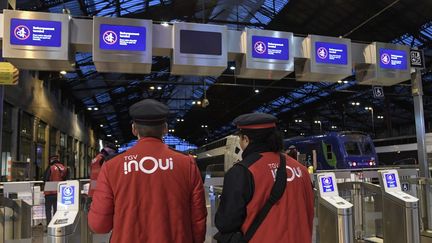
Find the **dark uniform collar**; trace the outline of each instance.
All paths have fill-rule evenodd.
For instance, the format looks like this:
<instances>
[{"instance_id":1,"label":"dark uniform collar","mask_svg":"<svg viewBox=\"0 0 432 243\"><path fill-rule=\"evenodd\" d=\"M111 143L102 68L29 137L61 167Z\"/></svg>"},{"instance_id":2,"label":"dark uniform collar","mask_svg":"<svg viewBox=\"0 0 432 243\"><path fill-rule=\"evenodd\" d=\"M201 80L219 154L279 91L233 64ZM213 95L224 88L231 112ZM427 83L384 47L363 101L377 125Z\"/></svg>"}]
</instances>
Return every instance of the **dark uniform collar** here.
<instances>
[{"instance_id":1,"label":"dark uniform collar","mask_svg":"<svg viewBox=\"0 0 432 243\"><path fill-rule=\"evenodd\" d=\"M244 159L249 155L253 154L254 153L258 153L269 152L271 151L269 147L265 144L261 144L251 143L252 144L248 144L248 145L242 153L242 159Z\"/></svg>"}]
</instances>

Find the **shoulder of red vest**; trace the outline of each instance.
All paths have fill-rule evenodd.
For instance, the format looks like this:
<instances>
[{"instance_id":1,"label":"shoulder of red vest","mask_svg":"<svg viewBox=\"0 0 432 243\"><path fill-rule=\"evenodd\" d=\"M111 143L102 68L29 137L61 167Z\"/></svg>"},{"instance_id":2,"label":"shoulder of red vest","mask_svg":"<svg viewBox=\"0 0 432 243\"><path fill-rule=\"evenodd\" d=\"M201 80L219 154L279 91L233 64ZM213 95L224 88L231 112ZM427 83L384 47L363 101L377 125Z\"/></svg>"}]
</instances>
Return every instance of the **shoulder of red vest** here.
<instances>
[{"instance_id":1,"label":"shoulder of red vest","mask_svg":"<svg viewBox=\"0 0 432 243\"><path fill-rule=\"evenodd\" d=\"M238 164L246 168L248 168L254 164L257 161L263 157L261 154L257 153L252 153L244 158L244 159L237 163Z\"/></svg>"},{"instance_id":2,"label":"shoulder of red vest","mask_svg":"<svg viewBox=\"0 0 432 243\"><path fill-rule=\"evenodd\" d=\"M187 157L192 156L190 154L183 152L177 150L168 146L168 149L175 153L176 153L182 156L189 156Z\"/></svg>"}]
</instances>

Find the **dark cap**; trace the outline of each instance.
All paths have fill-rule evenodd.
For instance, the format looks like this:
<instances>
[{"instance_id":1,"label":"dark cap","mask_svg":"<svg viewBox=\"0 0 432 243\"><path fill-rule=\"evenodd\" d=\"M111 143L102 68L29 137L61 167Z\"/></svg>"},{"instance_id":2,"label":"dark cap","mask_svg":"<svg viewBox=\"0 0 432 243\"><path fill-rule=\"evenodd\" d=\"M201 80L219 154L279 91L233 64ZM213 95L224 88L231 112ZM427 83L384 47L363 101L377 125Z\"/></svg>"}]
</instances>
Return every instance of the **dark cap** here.
<instances>
[{"instance_id":1,"label":"dark cap","mask_svg":"<svg viewBox=\"0 0 432 243\"><path fill-rule=\"evenodd\" d=\"M49 161L50 163L59 162L59 156L57 155L53 155L49 157Z\"/></svg>"},{"instance_id":2,"label":"dark cap","mask_svg":"<svg viewBox=\"0 0 432 243\"><path fill-rule=\"evenodd\" d=\"M129 109L129 113L132 119L136 124L145 125L159 125L165 123L167 118L169 114L169 108L164 104L152 99L144 99L132 105Z\"/></svg>"},{"instance_id":3,"label":"dark cap","mask_svg":"<svg viewBox=\"0 0 432 243\"><path fill-rule=\"evenodd\" d=\"M249 114L245 114L241 115L234 119L233 123L240 129L263 129L276 127L276 123L277 119L275 116L269 114L263 113L247 113Z\"/></svg>"}]
</instances>

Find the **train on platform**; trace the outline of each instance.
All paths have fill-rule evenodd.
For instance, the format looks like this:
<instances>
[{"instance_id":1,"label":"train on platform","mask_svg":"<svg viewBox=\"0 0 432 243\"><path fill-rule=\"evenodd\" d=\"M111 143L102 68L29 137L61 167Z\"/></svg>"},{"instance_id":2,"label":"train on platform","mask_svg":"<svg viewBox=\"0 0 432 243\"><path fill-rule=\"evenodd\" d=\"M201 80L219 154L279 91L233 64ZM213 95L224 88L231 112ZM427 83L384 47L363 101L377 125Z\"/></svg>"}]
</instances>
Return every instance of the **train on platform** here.
<instances>
[{"instance_id":1,"label":"train on platform","mask_svg":"<svg viewBox=\"0 0 432 243\"><path fill-rule=\"evenodd\" d=\"M298 155L297 159L306 166L312 166L317 170L351 169L364 168L372 168L378 166L378 157L372 140L370 136L362 132L344 131L339 132L330 132L320 135L296 137L284 140L284 145L286 149L295 148Z\"/></svg>"}]
</instances>

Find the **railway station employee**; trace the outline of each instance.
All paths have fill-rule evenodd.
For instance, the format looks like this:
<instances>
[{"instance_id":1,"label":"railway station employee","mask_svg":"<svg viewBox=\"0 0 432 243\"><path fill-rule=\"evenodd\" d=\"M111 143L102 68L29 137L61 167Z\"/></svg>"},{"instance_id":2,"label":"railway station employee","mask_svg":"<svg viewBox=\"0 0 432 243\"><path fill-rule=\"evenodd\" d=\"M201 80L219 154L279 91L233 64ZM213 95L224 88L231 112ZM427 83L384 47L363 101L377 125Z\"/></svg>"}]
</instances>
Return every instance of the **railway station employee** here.
<instances>
[{"instance_id":1,"label":"railway station employee","mask_svg":"<svg viewBox=\"0 0 432 243\"><path fill-rule=\"evenodd\" d=\"M242 156L242 161L236 164L226 173L219 207L215 216L215 224L219 231L217 236L218 242L233 242L235 237L237 243L248 230L257 215L266 203L276 179L277 169L282 158L280 154L283 150L282 136L276 127L277 118L271 115L263 113L251 113L239 116L234 121L240 137L240 145L243 151ZM309 175L306 168L300 163L283 153L286 163L286 186L280 199L272 206L248 243L276 242L293 243L310 243L312 239L312 233L314 209L314 196Z\"/></svg>"},{"instance_id":2,"label":"railway station employee","mask_svg":"<svg viewBox=\"0 0 432 243\"><path fill-rule=\"evenodd\" d=\"M138 137L137 144L122 154L118 155L104 164L100 172L94 194L88 218L89 227L96 233L107 233L112 230L111 242L115 243L126 242L170 243L204 243L207 211L206 210L203 186L199 171L192 156L185 155L170 148L161 139L167 131L167 118L170 110L166 105L151 99L145 99L129 107L129 113L133 121L132 126L132 134Z\"/></svg>"}]
</instances>

